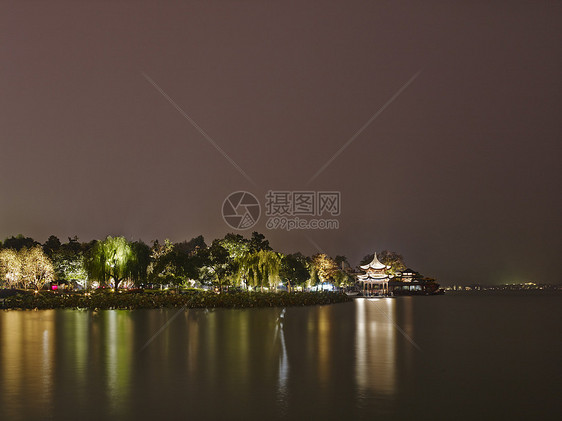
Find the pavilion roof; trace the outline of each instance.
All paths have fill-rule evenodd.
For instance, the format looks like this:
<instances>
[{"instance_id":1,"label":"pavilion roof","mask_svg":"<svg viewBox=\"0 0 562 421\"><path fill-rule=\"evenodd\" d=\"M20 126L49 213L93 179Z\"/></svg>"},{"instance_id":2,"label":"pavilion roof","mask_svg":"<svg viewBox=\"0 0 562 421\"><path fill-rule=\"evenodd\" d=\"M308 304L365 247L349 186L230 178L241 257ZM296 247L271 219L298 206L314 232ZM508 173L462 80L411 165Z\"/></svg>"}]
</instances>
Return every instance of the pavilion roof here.
<instances>
[{"instance_id":1,"label":"pavilion roof","mask_svg":"<svg viewBox=\"0 0 562 421\"><path fill-rule=\"evenodd\" d=\"M382 264L378 259L376 253L374 253L374 255L373 259L369 264L360 266L360 268L364 270L373 269L385 269L386 267L386 265Z\"/></svg>"}]
</instances>

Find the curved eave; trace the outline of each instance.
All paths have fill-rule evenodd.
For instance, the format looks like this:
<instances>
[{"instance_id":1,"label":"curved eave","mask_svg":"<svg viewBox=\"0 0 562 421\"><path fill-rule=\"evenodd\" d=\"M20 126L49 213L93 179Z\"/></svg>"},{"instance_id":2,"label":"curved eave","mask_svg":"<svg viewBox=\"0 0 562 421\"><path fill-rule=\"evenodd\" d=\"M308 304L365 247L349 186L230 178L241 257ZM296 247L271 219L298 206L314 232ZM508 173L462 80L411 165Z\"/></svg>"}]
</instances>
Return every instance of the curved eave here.
<instances>
[{"instance_id":1,"label":"curved eave","mask_svg":"<svg viewBox=\"0 0 562 421\"><path fill-rule=\"evenodd\" d=\"M384 281L390 279L390 277L386 275L379 277L372 277L365 275L359 275L358 278L358 280L363 281Z\"/></svg>"},{"instance_id":2,"label":"curved eave","mask_svg":"<svg viewBox=\"0 0 562 421\"><path fill-rule=\"evenodd\" d=\"M364 270L373 269L387 269L388 267L380 262L377 257L376 253L374 253L374 255L373 259L370 263L366 265L360 266L360 268Z\"/></svg>"}]
</instances>

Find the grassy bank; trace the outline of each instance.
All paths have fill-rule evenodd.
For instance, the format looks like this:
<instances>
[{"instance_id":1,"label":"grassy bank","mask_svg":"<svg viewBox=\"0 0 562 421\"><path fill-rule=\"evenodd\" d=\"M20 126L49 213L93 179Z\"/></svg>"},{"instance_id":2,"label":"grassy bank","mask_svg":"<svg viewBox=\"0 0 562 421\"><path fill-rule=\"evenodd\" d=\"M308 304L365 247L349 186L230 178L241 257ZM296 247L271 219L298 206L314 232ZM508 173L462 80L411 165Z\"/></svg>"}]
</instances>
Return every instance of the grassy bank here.
<instances>
[{"instance_id":1,"label":"grassy bank","mask_svg":"<svg viewBox=\"0 0 562 421\"><path fill-rule=\"evenodd\" d=\"M166 291L158 291L146 290L133 292L125 291L116 293L105 291L99 291L88 293L24 292L4 298L0 303L0 308L7 309L90 309L94 310L103 309L147 309L170 308L246 308L299 306L333 304L350 301L349 297L343 293L325 292L297 292L293 293L281 292L277 293L243 292L217 294L212 292L196 291L190 291L178 294Z\"/></svg>"}]
</instances>

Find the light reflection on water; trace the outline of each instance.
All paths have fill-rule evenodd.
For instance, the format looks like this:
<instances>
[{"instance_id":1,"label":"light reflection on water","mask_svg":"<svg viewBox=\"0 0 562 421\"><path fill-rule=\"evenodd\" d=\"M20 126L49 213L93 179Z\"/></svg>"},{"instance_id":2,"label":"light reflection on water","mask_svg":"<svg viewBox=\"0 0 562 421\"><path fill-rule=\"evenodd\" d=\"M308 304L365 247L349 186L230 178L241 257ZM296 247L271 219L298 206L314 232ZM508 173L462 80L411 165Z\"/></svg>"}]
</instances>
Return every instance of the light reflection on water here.
<instances>
[{"instance_id":1,"label":"light reflection on water","mask_svg":"<svg viewBox=\"0 0 562 421\"><path fill-rule=\"evenodd\" d=\"M283 410L286 409L285 404L287 400L287 384L289 373L289 366L288 357L285 340L284 320L286 309L283 309L278 318L278 325L276 329L275 339L279 338L281 349L279 360L278 389L278 395L277 400Z\"/></svg>"},{"instance_id":2,"label":"light reflection on water","mask_svg":"<svg viewBox=\"0 0 562 421\"><path fill-rule=\"evenodd\" d=\"M356 342L355 346L356 358L355 374L359 393L363 396L367 396L371 393L381 393L391 397L396 393L396 330L383 312L385 312L391 320L395 320L395 299L357 299L356 304Z\"/></svg>"},{"instance_id":3,"label":"light reflection on water","mask_svg":"<svg viewBox=\"0 0 562 421\"><path fill-rule=\"evenodd\" d=\"M34 402L46 408L50 408L53 389L53 362L55 353L54 332L54 312L4 312L0 332L0 345L9 344L9 346L2 346L0 350L0 363L2 379L0 383L0 392L7 402L6 406L0 404L0 408L12 407L15 401L21 396L26 396ZM40 415L42 411L33 411L34 414ZM34 382L28 382L31 377ZM21 317L23 313L28 317ZM0 410L0 414L4 411Z\"/></svg>"},{"instance_id":4,"label":"light reflection on water","mask_svg":"<svg viewBox=\"0 0 562 421\"><path fill-rule=\"evenodd\" d=\"M550 409L544 398L557 389L543 380L561 374L547 362L562 350L560 339L531 329L541 320L543 324L560 312L558 302L540 303L523 317L513 317L522 308L521 303L501 302L500 311L496 311L497 302L481 301L481 306L472 308L473 302L447 298L406 297L397 299L358 299L352 303L328 306L239 310L163 310L115 311L5 311L0 313L0 419L7 419L183 419L188 416L197 419L370 419L376 415L386 419L409 419L413 416L428 415L428 402L439 402L440 411L460 419L471 419L485 409L486 391L506 389L503 405L494 402L504 416L509 410L508 402L519 403L518 390L530 403L539 400L527 387L516 387L522 376L536 388L541 388L542 410ZM540 352L545 362L536 361L533 368L517 365L534 351ZM466 404L465 394L480 397L459 413L458 408ZM510 341L508 350L497 336L499 329ZM476 346L484 337L486 341L485 353ZM512 380L499 377L498 372L513 376ZM420 345L424 351L417 350L412 341ZM158 333L175 314L173 321Z\"/></svg>"}]
</instances>

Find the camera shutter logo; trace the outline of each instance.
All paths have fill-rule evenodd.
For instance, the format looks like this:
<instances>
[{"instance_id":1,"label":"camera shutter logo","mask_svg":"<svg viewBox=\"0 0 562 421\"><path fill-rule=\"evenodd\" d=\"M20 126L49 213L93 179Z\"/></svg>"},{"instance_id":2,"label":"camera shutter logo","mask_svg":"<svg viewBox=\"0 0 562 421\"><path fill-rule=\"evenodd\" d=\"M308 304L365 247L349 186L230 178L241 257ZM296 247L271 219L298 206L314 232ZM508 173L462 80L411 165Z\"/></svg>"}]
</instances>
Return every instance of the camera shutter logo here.
<instances>
[{"instance_id":1,"label":"camera shutter logo","mask_svg":"<svg viewBox=\"0 0 562 421\"><path fill-rule=\"evenodd\" d=\"M235 229L242 230L248 229L254 226L259 219L261 213L261 209L258 199L252 194L245 191L239 191L230 194L223 202L222 213L224 221L231 227Z\"/></svg>"}]
</instances>

